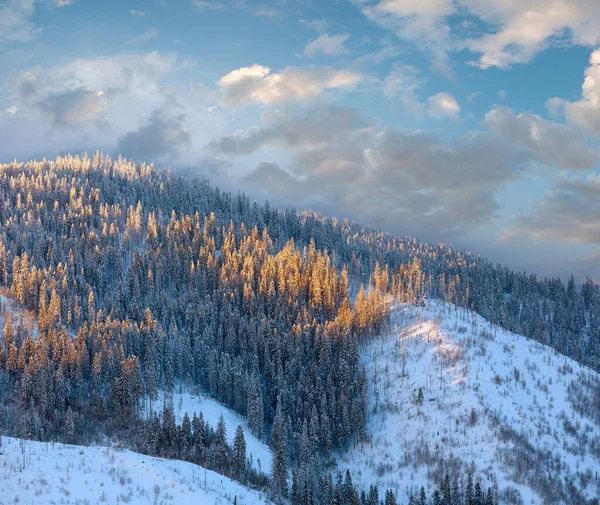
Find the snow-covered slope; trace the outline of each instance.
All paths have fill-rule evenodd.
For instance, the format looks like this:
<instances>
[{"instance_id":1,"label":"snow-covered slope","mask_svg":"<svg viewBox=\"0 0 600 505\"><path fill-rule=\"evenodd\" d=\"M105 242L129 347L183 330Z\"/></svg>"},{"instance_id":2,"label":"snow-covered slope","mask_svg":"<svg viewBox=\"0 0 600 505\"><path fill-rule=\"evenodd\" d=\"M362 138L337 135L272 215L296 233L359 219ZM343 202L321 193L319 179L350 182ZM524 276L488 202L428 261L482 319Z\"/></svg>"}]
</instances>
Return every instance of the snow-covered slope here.
<instances>
[{"instance_id":1,"label":"snow-covered slope","mask_svg":"<svg viewBox=\"0 0 600 505\"><path fill-rule=\"evenodd\" d=\"M584 499L600 497L600 412L592 408L592 402L600 400L600 384L597 374L541 344L492 326L484 319L450 305L429 301L427 307L395 305L392 314L393 332L362 347L362 360L367 368L370 391L370 441L357 446L338 458L338 469L351 468L355 482L364 488L373 483L397 491L401 504L410 488L418 488L423 484L432 492L445 472L452 474L458 467L464 472L472 464L483 485L497 487L502 503L519 503L519 493L525 504L562 503L561 494L569 486L578 490ZM423 402L418 401L419 387L423 392Z\"/></svg>"},{"instance_id":2,"label":"snow-covered slope","mask_svg":"<svg viewBox=\"0 0 600 505\"><path fill-rule=\"evenodd\" d=\"M169 395L159 392L158 401L152 402L152 411L161 412L165 400L172 401L175 417L178 423L182 421L186 411L191 420L194 413L198 414L202 412L204 420L215 429L222 414L225 424L228 443L232 444L237 426L241 425L244 431L247 449L247 456L251 461L254 468L267 474L271 471L272 455L270 448L256 437L249 429L245 420L235 412L215 400L201 394L194 394L186 392L177 392Z\"/></svg>"},{"instance_id":3,"label":"snow-covered slope","mask_svg":"<svg viewBox=\"0 0 600 505\"><path fill-rule=\"evenodd\" d=\"M126 503L133 505L144 504L169 505L230 504L235 500L238 505L270 503L262 493L251 490L223 476L190 463L145 456L130 451L103 447L88 447L28 441L24 443L24 458L20 439L3 437L0 452L0 505L17 504L77 504L100 505Z\"/></svg>"}]
</instances>

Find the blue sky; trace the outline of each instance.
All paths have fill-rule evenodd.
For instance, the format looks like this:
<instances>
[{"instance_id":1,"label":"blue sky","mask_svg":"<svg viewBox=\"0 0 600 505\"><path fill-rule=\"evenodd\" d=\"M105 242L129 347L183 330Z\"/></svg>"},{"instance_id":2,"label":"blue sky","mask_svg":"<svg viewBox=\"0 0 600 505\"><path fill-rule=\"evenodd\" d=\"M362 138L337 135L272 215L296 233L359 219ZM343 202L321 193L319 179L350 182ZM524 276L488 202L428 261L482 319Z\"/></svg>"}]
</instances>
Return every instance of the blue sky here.
<instances>
[{"instance_id":1,"label":"blue sky","mask_svg":"<svg viewBox=\"0 0 600 505\"><path fill-rule=\"evenodd\" d=\"M596 0L281 0L274 1L230 0L99 1L93 0L0 0L0 162L97 150L204 175L220 185L286 206L318 209L324 213L363 221L391 232L455 244L517 269L552 275L600 278L600 184L597 141L600 131L600 6Z\"/></svg>"}]
</instances>

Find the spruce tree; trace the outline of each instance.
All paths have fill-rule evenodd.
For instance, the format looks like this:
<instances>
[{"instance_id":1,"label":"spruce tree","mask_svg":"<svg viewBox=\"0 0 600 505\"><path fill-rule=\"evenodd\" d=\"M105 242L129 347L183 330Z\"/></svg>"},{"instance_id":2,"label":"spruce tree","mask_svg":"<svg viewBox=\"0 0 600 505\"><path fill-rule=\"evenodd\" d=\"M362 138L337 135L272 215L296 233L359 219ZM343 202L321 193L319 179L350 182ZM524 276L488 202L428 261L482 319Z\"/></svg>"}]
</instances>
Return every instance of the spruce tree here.
<instances>
[{"instance_id":1,"label":"spruce tree","mask_svg":"<svg viewBox=\"0 0 600 505\"><path fill-rule=\"evenodd\" d=\"M233 445L233 459L232 463L234 476L238 479L242 479L244 477L246 465L246 443L243 429L240 424L236 429Z\"/></svg>"}]
</instances>

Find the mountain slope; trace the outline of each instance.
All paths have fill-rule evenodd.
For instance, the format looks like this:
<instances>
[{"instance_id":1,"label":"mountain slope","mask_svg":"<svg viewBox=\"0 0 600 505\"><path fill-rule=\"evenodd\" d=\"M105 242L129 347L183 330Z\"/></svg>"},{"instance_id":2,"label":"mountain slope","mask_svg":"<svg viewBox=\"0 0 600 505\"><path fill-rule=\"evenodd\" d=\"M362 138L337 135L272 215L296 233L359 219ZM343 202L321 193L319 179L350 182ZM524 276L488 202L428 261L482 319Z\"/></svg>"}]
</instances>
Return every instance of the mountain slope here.
<instances>
[{"instance_id":1,"label":"mountain slope","mask_svg":"<svg viewBox=\"0 0 600 505\"><path fill-rule=\"evenodd\" d=\"M146 456L118 448L92 447L25 441L25 457L22 452L20 439L3 437L0 452L0 505L19 503L42 505L47 504L107 504L128 503L132 505L153 503L157 505L180 504L222 504L235 503L242 505L269 503L268 499L261 493L251 490L219 474L190 463Z\"/></svg>"},{"instance_id":2,"label":"mountain slope","mask_svg":"<svg viewBox=\"0 0 600 505\"><path fill-rule=\"evenodd\" d=\"M400 504L411 488L418 489L425 481L430 494L447 472L474 470L484 487L497 488L502 503L575 503L600 496L600 429L598 413L591 408L600 391L598 374L539 343L494 327L482 318L448 304L429 300L424 308L397 304L392 314L394 332L364 346L360 354L369 377L369 417L370 441L356 446L338 459L338 468L351 468L354 481L364 488L376 482L381 489L392 488L398 493ZM424 393L419 402L419 387Z\"/></svg>"}]
</instances>

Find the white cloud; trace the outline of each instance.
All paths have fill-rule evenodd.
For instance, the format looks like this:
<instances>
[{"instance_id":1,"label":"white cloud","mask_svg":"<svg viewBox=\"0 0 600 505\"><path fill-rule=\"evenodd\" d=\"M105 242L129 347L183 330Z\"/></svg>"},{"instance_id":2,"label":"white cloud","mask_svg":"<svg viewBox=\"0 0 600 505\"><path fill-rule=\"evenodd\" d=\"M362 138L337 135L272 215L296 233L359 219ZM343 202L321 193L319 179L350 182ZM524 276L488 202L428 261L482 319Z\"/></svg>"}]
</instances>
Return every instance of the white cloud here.
<instances>
[{"instance_id":1,"label":"white cloud","mask_svg":"<svg viewBox=\"0 0 600 505\"><path fill-rule=\"evenodd\" d=\"M338 70L323 66L287 67L278 73L271 73L269 68L258 64L248 67L244 67L233 71L221 78L218 83L222 92L222 99L225 104L236 106L241 106L252 104L272 105L285 104L300 101L309 101L318 97L328 90L345 89L354 88L363 78L360 73L350 70Z\"/></svg>"},{"instance_id":2,"label":"white cloud","mask_svg":"<svg viewBox=\"0 0 600 505\"><path fill-rule=\"evenodd\" d=\"M366 0L356 1L365 16L392 31L400 38L410 42L426 53L432 59L443 63L448 61L448 52L467 49L478 55L472 63L482 68L498 67L506 68L513 64L529 62L536 54L554 44L569 44L592 46L600 44L600 2L595 0ZM455 26L451 17L458 13L474 17L478 22L471 22L468 29L463 25Z\"/></svg>"},{"instance_id":3,"label":"white cloud","mask_svg":"<svg viewBox=\"0 0 600 505\"><path fill-rule=\"evenodd\" d=\"M507 240L524 235L536 240L568 242L591 244L600 244L600 175L592 174L585 177L566 177L562 179L535 205L531 211L518 217L513 228L504 230L500 238Z\"/></svg>"},{"instance_id":4,"label":"white cloud","mask_svg":"<svg viewBox=\"0 0 600 505\"><path fill-rule=\"evenodd\" d=\"M36 35L42 31L32 20L35 13L36 5L40 0L4 0L0 5L0 43L13 41L18 42L27 42L32 40ZM57 7L61 8L73 4L75 0L53 0L53 4Z\"/></svg>"},{"instance_id":5,"label":"white cloud","mask_svg":"<svg viewBox=\"0 0 600 505\"><path fill-rule=\"evenodd\" d=\"M590 57L589 64L585 71L585 78L582 87L582 96L580 100L572 102L555 97L547 101L546 106L552 114L556 115L560 112L564 113L567 122L581 127L597 137L600 137L600 49L593 51Z\"/></svg>"},{"instance_id":6,"label":"white cloud","mask_svg":"<svg viewBox=\"0 0 600 505\"><path fill-rule=\"evenodd\" d=\"M349 34L330 35L327 33L322 33L313 41L307 44L302 54L305 57L312 57L320 53L327 56L338 56L346 53L347 52L344 45L350 36Z\"/></svg>"},{"instance_id":7,"label":"white cloud","mask_svg":"<svg viewBox=\"0 0 600 505\"><path fill-rule=\"evenodd\" d=\"M215 140L208 145L210 149L221 154L237 155L242 154L251 154L265 146L291 148L299 146L318 146L334 142L338 139L345 140L345 136L350 133L363 133L368 131L374 124L356 109L331 105L309 106L300 113L279 110L273 111L269 110L262 115L262 127L256 126Z\"/></svg>"},{"instance_id":8,"label":"white cloud","mask_svg":"<svg viewBox=\"0 0 600 505\"><path fill-rule=\"evenodd\" d=\"M181 149L191 145L191 138L189 130L185 125L186 114L173 114L174 109L182 108L174 98L170 97L164 105L153 111L143 124L139 126L137 130L128 132L121 136L118 140L117 148L119 153L128 158L132 158L137 161L143 160L151 162L157 160L166 160L171 161L177 158Z\"/></svg>"},{"instance_id":9,"label":"white cloud","mask_svg":"<svg viewBox=\"0 0 600 505\"><path fill-rule=\"evenodd\" d=\"M420 77L418 68L408 65L402 65L396 64L382 82L382 87L384 95L391 99L397 99L405 110L417 119L422 119L425 115L425 106L418 100L417 91L425 84L426 79Z\"/></svg>"},{"instance_id":10,"label":"white cloud","mask_svg":"<svg viewBox=\"0 0 600 505\"><path fill-rule=\"evenodd\" d=\"M455 98L451 95L445 92L441 92L428 98L428 106L427 111L430 116L437 119L449 118L453 118L457 117L460 111L460 107Z\"/></svg>"},{"instance_id":11,"label":"white cloud","mask_svg":"<svg viewBox=\"0 0 600 505\"><path fill-rule=\"evenodd\" d=\"M193 166L203 155L204 146L216 135L225 133L229 120L225 112L220 110L208 111L209 107L219 101L218 90L208 88L193 80L193 73L185 60L173 53L150 52L141 54L131 53L76 59L61 65L33 67L20 71L14 70L0 86L5 90L6 104L0 108L0 128L3 140L0 144L0 158L6 160L15 158L50 157L60 153L102 150L114 156L120 151L129 156L146 159L153 158L158 162L175 162L181 166Z\"/></svg>"},{"instance_id":12,"label":"white cloud","mask_svg":"<svg viewBox=\"0 0 600 505\"><path fill-rule=\"evenodd\" d=\"M398 231L397 223L401 223L403 232L432 233L438 240L445 232L451 237L457 233L468 232L494 219L502 207L496 196L508 183L517 181L525 174L540 174L539 168L586 172L598 163L598 153L570 126L552 122L530 113L515 114L507 107L495 107L486 115L483 132L474 132L448 137L422 131L408 131L382 126L353 109L317 103L303 110L267 110L262 116L261 124L211 141L210 148L217 155L228 157L243 156L245 167L249 159L260 160L259 156L267 154L269 162L262 162L240 182L252 191L273 199L282 204L317 208L336 215L358 218ZM576 198L573 214L577 229L568 232L574 237L584 237L587 232L599 237L597 217L591 220L594 226L586 226L586 199L598 198L600 176L594 179L594 188L586 190L592 183L578 187L563 185L559 195L531 218L531 227L523 220L515 229L534 229L537 222L542 224L543 234L560 233L560 228L552 226L552 213L563 208L567 214L569 198ZM431 100L442 117L457 114L459 107L449 95L440 93ZM594 203L591 207L598 214L598 205ZM565 219L560 218L561 226L567 226Z\"/></svg>"},{"instance_id":13,"label":"white cloud","mask_svg":"<svg viewBox=\"0 0 600 505\"><path fill-rule=\"evenodd\" d=\"M231 86L250 78L262 78L270 73L270 68L256 64L254 64L249 67L245 67L235 70L224 76L220 79L218 84L222 87Z\"/></svg>"},{"instance_id":14,"label":"white cloud","mask_svg":"<svg viewBox=\"0 0 600 505\"><path fill-rule=\"evenodd\" d=\"M466 41L466 47L482 55L473 63L482 68L496 67L505 68L516 63L525 63L538 53L553 43L551 39L556 38L562 39L574 44L594 45L600 42L600 3L595 0L529 0L525 2L518 0L461 0L461 4L482 20L498 28L480 38Z\"/></svg>"},{"instance_id":15,"label":"white cloud","mask_svg":"<svg viewBox=\"0 0 600 505\"><path fill-rule=\"evenodd\" d=\"M502 89L500 90L498 90L497 94L499 98L503 99L504 101L507 97L507 91Z\"/></svg>"},{"instance_id":16,"label":"white cloud","mask_svg":"<svg viewBox=\"0 0 600 505\"><path fill-rule=\"evenodd\" d=\"M4 111L6 115L13 116L18 112L19 108L15 106L11 106L7 108Z\"/></svg>"},{"instance_id":17,"label":"white cloud","mask_svg":"<svg viewBox=\"0 0 600 505\"><path fill-rule=\"evenodd\" d=\"M36 110L47 116L56 126L73 127L86 123L105 123L107 119L106 114L111 104L118 98L126 95L133 99L158 102L162 100L160 78L174 68L178 59L177 55L153 52L144 55L126 54L115 56L77 59L65 65L47 68L37 67L12 73L7 84L10 98L14 106L20 109Z\"/></svg>"},{"instance_id":18,"label":"white cloud","mask_svg":"<svg viewBox=\"0 0 600 505\"><path fill-rule=\"evenodd\" d=\"M32 40L36 34L40 31L31 20L35 11L35 0L8 0L0 5L0 43L11 41L26 42Z\"/></svg>"},{"instance_id":19,"label":"white cloud","mask_svg":"<svg viewBox=\"0 0 600 505\"><path fill-rule=\"evenodd\" d=\"M145 12L144 11L140 11L135 9L131 9L130 12L131 15L138 17L143 17L145 16Z\"/></svg>"},{"instance_id":20,"label":"white cloud","mask_svg":"<svg viewBox=\"0 0 600 505\"><path fill-rule=\"evenodd\" d=\"M377 11L393 14L397 16L413 16L417 17L421 16L432 17L446 16L455 13L455 7L452 0L382 0L376 7Z\"/></svg>"},{"instance_id":21,"label":"white cloud","mask_svg":"<svg viewBox=\"0 0 600 505\"><path fill-rule=\"evenodd\" d=\"M105 114L109 104L104 92L90 90L83 87L61 91L49 94L36 103L37 107L47 115L55 125L60 126L76 127L90 122L97 121L101 124L105 121Z\"/></svg>"},{"instance_id":22,"label":"white cloud","mask_svg":"<svg viewBox=\"0 0 600 505\"><path fill-rule=\"evenodd\" d=\"M512 110L506 107L495 107L487 113L483 124L495 135L508 141L516 148L525 149L543 163L568 171L588 171L593 169L598 162L598 153L585 144L585 138L572 128L567 125L551 122L537 115L529 113L520 113L515 115Z\"/></svg>"},{"instance_id":23,"label":"white cloud","mask_svg":"<svg viewBox=\"0 0 600 505\"><path fill-rule=\"evenodd\" d=\"M520 150L516 150L486 133L470 133L449 139L426 132L410 132L380 126L352 109L318 105L300 113L270 113L263 117L263 125L217 139L210 145L218 154L244 156L244 165L252 154L255 160L264 148L272 162L259 164L257 168L243 178L242 183L254 193L260 193L280 203L302 207L316 206L325 212L355 218L399 231L399 222L403 233L415 232L423 237L424 230L437 236L470 230L492 219L500 207L495 198L496 191L510 180L514 180L524 168L528 155ZM281 149L285 162L278 164L272 163L274 149Z\"/></svg>"},{"instance_id":24,"label":"white cloud","mask_svg":"<svg viewBox=\"0 0 600 505\"><path fill-rule=\"evenodd\" d=\"M436 60L438 69L445 67L441 62L447 61L447 53L452 48L451 32L445 18L457 11L452 0L382 0L377 2L359 2L363 13L371 20L395 33L399 38L409 41L428 54L432 60Z\"/></svg>"}]
</instances>

